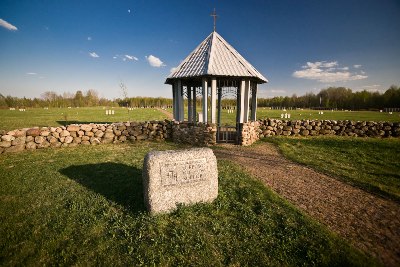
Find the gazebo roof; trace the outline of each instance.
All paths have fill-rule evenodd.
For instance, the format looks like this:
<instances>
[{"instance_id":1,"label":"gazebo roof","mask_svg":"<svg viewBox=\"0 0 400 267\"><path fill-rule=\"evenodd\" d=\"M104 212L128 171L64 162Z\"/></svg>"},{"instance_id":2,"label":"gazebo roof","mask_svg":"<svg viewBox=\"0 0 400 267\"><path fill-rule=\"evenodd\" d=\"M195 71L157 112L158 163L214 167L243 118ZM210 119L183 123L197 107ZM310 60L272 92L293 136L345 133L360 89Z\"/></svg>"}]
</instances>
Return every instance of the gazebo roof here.
<instances>
[{"instance_id":1,"label":"gazebo roof","mask_svg":"<svg viewBox=\"0 0 400 267\"><path fill-rule=\"evenodd\" d=\"M258 83L265 83L269 81L246 60L228 43L214 30L194 51L190 53L188 57L168 76L165 83L168 84L172 84L173 80L176 79L213 76L234 77L246 77L254 79Z\"/></svg>"}]
</instances>

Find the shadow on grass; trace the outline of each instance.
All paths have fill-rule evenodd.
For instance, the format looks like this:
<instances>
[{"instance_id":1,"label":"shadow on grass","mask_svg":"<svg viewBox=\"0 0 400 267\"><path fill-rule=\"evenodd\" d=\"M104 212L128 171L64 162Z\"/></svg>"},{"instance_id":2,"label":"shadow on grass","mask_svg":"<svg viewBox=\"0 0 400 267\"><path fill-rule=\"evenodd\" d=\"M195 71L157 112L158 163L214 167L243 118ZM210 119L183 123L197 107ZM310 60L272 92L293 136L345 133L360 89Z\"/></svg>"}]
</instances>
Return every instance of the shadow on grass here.
<instances>
[{"instance_id":1,"label":"shadow on grass","mask_svg":"<svg viewBox=\"0 0 400 267\"><path fill-rule=\"evenodd\" d=\"M141 169L119 163L101 163L97 164L77 165L70 166L59 171L61 174L65 175L91 190L102 195L108 199L124 207L128 210L135 214L145 211L143 196L143 192L142 173Z\"/></svg>"}]
</instances>

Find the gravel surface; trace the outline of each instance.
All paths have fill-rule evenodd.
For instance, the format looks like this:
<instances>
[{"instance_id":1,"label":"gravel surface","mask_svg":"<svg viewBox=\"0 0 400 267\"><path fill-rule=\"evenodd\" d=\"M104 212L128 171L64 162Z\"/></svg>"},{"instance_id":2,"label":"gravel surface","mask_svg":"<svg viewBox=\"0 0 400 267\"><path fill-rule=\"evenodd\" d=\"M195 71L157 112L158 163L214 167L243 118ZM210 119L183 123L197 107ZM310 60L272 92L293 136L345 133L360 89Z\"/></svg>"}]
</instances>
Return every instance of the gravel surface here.
<instances>
[{"instance_id":1,"label":"gravel surface","mask_svg":"<svg viewBox=\"0 0 400 267\"><path fill-rule=\"evenodd\" d=\"M218 159L227 159L239 164L277 193L318 221L324 224L330 229L346 239L356 247L380 260L385 266L400 266L400 204L369 193L304 166L285 159L274 145L267 143L260 143L249 147L244 147L224 144L219 146L226 149L215 149L214 152Z\"/></svg>"}]
</instances>

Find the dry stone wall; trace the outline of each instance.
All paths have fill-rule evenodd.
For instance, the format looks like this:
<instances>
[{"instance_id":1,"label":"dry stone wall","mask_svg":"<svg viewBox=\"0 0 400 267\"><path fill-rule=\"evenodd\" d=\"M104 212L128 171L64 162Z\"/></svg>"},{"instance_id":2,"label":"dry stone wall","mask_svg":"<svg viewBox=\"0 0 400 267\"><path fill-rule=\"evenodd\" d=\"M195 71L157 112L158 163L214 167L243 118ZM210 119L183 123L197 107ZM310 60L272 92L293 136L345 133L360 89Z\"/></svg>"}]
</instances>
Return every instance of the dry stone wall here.
<instances>
[{"instance_id":1,"label":"dry stone wall","mask_svg":"<svg viewBox=\"0 0 400 267\"><path fill-rule=\"evenodd\" d=\"M215 145L217 128L215 124L199 123L195 124L178 122L165 120L165 121L131 122L107 124L89 124L54 127L40 127L19 129L7 132L0 130L0 153L14 152L52 147L71 147L79 145L95 145L105 143L116 143L128 141L153 140L160 141L171 140L178 143L184 143L199 146ZM353 121L315 120L288 120L266 119L241 124L237 143L245 146L250 145L260 138L277 135L290 136L308 136L331 135L359 137L400 137L400 123L363 121L359 122Z\"/></svg>"},{"instance_id":2,"label":"dry stone wall","mask_svg":"<svg viewBox=\"0 0 400 267\"><path fill-rule=\"evenodd\" d=\"M192 144L197 146L212 145L216 144L216 135L217 129L216 124L196 123L196 124L184 122L173 122L172 138L173 142L180 143L188 144Z\"/></svg>"},{"instance_id":3,"label":"dry stone wall","mask_svg":"<svg viewBox=\"0 0 400 267\"><path fill-rule=\"evenodd\" d=\"M260 138L264 137L277 135L290 136L308 136L331 135L345 136L362 137L400 137L400 123L388 122L358 121L342 120L344 121L326 120L287 120L267 119L265 120L259 120L259 134Z\"/></svg>"},{"instance_id":4,"label":"dry stone wall","mask_svg":"<svg viewBox=\"0 0 400 267\"><path fill-rule=\"evenodd\" d=\"M7 152L15 152L25 150L23 149L32 150L50 147L70 147L80 145L95 145L103 143L116 143L128 141L153 140L159 140L159 141L171 139L172 135L172 125L171 121L151 121L149 122L134 122L107 124L93 124L73 125L57 127L28 128L5 132L0 132L0 153Z\"/></svg>"}]
</instances>

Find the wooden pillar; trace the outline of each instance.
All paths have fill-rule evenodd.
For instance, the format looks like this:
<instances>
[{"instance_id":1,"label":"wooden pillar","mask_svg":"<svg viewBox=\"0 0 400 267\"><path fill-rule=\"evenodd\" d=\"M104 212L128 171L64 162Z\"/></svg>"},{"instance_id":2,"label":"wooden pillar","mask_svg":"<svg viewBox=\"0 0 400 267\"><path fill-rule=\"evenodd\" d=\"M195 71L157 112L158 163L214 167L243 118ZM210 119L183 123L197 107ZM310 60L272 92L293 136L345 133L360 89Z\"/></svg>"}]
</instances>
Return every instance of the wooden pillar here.
<instances>
[{"instance_id":1,"label":"wooden pillar","mask_svg":"<svg viewBox=\"0 0 400 267\"><path fill-rule=\"evenodd\" d=\"M177 83L177 99L178 113L177 115L178 121L184 121L184 108L183 93L183 89L182 85L181 80L178 80Z\"/></svg>"},{"instance_id":2,"label":"wooden pillar","mask_svg":"<svg viewBox=\"0 0 400 267\"><path fill-rule=\"evenodd\" d=\"M216 100L217 82L216 78L212 78L211 83L211 123L216 123Z\"/></svg>"},{"instance_id":3,"label":"wooden pillar","mask_svg":"<svg viewBox=\"0 0 400 267\"><path fill-rule=\"evenodd\" d=\"M173 110L173 119L176 120L177 120L177 103L176 105L177 101L177 87L175 81L172 85L173 101L173 106L172 104Z\"/></svg>"},{"instance_id":4,"label":"wooden pillar","mask_svg":"<svg viewBox=\"0 0 400 267\"><path fill-rule=\"evenodd\" d=\"M257 103L257 97L258 85L256 82L254 88L253 86L252 95L252 102L251 119L252 121L256 121L257 117L256 119Z\"/></svg>"},{"instance_id":5,"label":"wooden pillar","mask_svg":"<svg viewBox=\"0 0 400 267\"><path fill-rule=\"evenodd\" d=\"M196 108L197 104L196 91L196 86L193 86L192 91L193 109L193 122L196 123L197 121L197 113Z\"/></svg>"},{"instance_id":6,"label":"wooden pillar","mask_svg":"<svg viewBox=\"0 0 400 267\"><path fill-rule=\"evenodd\" d=\"M191 86L187 86L187 90L188 104L188 121L189 123L193 122L193 118L192 113L193 112L192 107L192 94L191 92L192 88Z\"/></svg>"},{"instance_id":7,"label":"wooden pillar","mask_svg":"<svg viewBox=\"0 0 400 267\"><path fill-rule=\"evenodd\" d=\"M203 122L206 123L208 122L207 113L208 105L207 107L208 93L208 83L207 78L203 78L202 81L203 97L203 101L202 105L203 109L202 114L203 112Z\"/></svg>"},{"instance_id":8,"label":"wooden pillar","mask_svg":"<svg viewBox=\"0 0 400 267\"><path fill-rule=\"evenodd\" d=\"M236 117L237 123L243 123L244 119L244 110L245 86L245 81L243 80L241 81L240 82L238 87L237 98L237 115Z\"/></svg>"},{"instance_id":9,"label":"wooden pillar","mask_svg":"<svg viewBox=\"0 0 400 267\"><path fill-rule=\"evenodd\" d=\"M244 101L243 120L243 122L248 122L249 115L249 111L250 89L250 80L246 80L245 83Z\"/></svg>"},{"instance_id":10,"label":"wooden pillar","mask_svg":"<svg viewBox=\"0 0 400 267\"><path fill-rule=\"evenodd\" d=\"M220 126L221 124L221 120L222 104L222 88L219 88L218 91L218 114L217 125Z\"/></svg>"}]
</instances>

